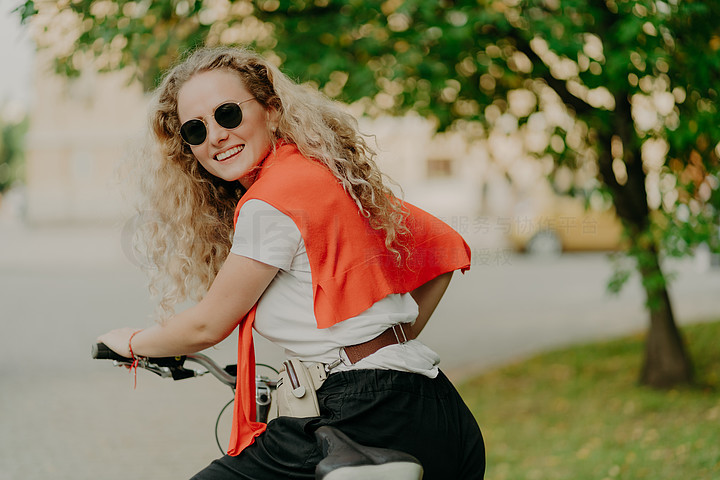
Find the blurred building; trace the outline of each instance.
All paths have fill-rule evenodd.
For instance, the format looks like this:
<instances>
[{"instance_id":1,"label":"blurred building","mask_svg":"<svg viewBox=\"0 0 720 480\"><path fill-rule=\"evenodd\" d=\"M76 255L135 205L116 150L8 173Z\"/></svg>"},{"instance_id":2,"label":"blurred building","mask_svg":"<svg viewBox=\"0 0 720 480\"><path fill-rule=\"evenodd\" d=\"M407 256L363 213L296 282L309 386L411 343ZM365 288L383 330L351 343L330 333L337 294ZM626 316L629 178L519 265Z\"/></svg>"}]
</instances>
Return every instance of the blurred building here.
<instances>
[{"instance_id":1,"label":"blurred building","mask_svg":"<svg viewBox=\"0 0 720 480\"><path fill-rule=\"evenodd\" d=\"M102 74L87 72L77 79L68 80L50 72L49 62L38 61L33 88L33 99L30 115L30 129L26 141L27 221L31 223L114 223L130 211L121 198L117 175L119 166L133 148L138 145L146 125L147 99L137 84L130 84L123 73Z\"/></svg>"},{"instance_id":2,"label":"blurred building","mask_svg":"<svg viewBox=\"0 0 720 480\"><path fill-rule=\"evenodd\" d=\"M436 133L432 122L416 115L409 115L404 117L382 117L373 120L365 119L361 122L361 130L372 134L377 143L378 162L383 172L398 184L407 200L440 216L470 216L478 214L481 202L482 168L484 155L480 151L473 150L460 133Z\"/></svg>"}]
</instances>

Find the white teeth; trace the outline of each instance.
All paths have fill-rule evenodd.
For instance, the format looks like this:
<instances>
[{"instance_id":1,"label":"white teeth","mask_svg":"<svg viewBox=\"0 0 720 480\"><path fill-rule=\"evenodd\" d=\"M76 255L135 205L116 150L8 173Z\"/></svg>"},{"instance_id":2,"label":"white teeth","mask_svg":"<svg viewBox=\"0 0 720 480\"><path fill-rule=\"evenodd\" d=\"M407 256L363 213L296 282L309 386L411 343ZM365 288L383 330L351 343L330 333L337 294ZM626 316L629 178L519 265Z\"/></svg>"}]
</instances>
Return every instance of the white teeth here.
<instances>
[{"instance_id":1,"label":"white teeth","mask_svg":"<svg viewBox=\"0 0 720 480\"><path fill-rule=\"evenodd\" d=\"M215 156L218 161L222 161L240 152L244 149L244 145L240 146L238 146L230 149Z\"/></svg>"}]
</instances>

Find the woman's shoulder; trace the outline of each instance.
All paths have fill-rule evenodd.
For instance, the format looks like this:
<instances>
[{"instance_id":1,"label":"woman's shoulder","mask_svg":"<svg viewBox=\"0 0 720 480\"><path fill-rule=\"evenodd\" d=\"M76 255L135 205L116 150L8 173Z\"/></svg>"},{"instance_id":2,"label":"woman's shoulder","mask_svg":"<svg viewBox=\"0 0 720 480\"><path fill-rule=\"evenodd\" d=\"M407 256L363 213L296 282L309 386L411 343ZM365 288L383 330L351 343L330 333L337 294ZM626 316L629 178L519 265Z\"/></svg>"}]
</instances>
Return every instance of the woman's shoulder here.
<instances>
[{"instance_id":1,"label":"woman's shoulder","mask_svg":"<svg viewBox=\"0 0 720 480\"><path fill-rule=\"evenodd\" d=\"M342 189L334 174L321 162L304 156L295 145L283 145L277 149L272 158L268 159L256 181L247 193L254 198L273 198L278 197L291 201L295 198L314 197L320 194L328 195L334 189Z\"/></svg>"},{"instance_id":2,"label":"woman's shoulder","mask_svg":"<svg viewBox=\"0 0 720 480\"><path fill-rule=\"evenodd\" d=\"M255 182L241 198L236 210L236 219L238 211L244 203L252 199L258 199L268 203L283 212L302 212L330 210L346 196L342 187L330 170L321 163L302 155L296 146L286 144L277 148L275 152L266 161Z\"/></svg>"},{"instance_id":3,"label":"woman's shoulder","mask_svg":"<svg viewBox=\"0 0 720 480\"><path fill-rule=\"evenodd\" d=\"M263 168L258 180L262 179L266 177L274 182L293 184L303 181L313 180L318 181L326 180L334 177L328 168L318 160L310 158L302 154L296 145L292 144L283 144L277 148L268 160Z\"/></svg>"}]
</instances>

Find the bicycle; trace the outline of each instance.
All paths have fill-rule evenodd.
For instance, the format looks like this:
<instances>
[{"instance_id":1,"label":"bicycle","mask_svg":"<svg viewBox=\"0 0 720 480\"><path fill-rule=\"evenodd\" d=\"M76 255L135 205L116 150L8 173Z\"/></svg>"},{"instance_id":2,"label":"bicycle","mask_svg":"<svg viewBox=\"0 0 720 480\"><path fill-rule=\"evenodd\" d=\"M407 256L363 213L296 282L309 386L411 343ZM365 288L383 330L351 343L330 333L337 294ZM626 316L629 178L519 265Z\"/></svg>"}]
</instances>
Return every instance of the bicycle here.
<instances>
[{"instance_id":1,"label":"bicycle","mask_svg":"<svg viewBox=\"0 0 720 480\"><path fill-rule=\"evenodd\" d=\"M336 428L322 425L314 434L323 454L323 460L316 466L315 480L421 480L423 475L422 466L416 458L406 453L393 450L360 445ZM176 381L210 374L222 383L230 387L234 395L237 371L237 365L229 365L222 367L206 355L197 353L180 356L148 358L140 357L136 360L120 356L100 342L92 346L91 357L95 359L113 360L114 365L129 368L142 368L164 378L171 378ZM267 376L257 374L256 379L256 393L257 421L267 421L272 399L272 393L278 383ZM232 404L232 399L221 410L218 415L215 427L216 443L221 452L225 453L220 442L219 435L220 420L226 408ZM186 361L196 363L205 370L196 370L185 366ZM277 370L266 364L257 364L278 374Z\"/></svg>"}]
</instances>

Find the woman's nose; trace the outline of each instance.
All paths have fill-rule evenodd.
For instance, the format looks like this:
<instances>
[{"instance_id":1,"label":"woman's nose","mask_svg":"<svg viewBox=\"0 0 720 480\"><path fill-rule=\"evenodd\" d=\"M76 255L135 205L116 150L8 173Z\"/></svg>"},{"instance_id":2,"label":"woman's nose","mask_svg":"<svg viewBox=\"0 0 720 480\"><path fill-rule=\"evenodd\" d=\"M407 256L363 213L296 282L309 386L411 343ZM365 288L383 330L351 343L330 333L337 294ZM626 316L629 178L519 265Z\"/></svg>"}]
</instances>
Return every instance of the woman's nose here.
<instances>
[{"instance_id":1,"label":"woman's nose","mask_svg":"<svg viewBox=\"0 0 720 480\"><path fill-rule=\"evenodd\" d=\"M228 132L225 128L221 126L212 118L207 123L209 141L214 144L219 144L228 138Z\"/></svg>"}]
</instances>

